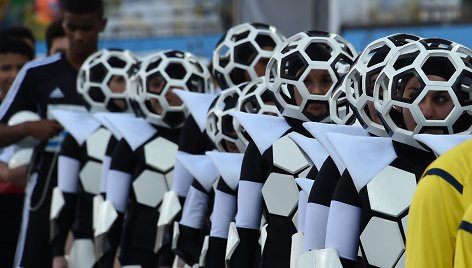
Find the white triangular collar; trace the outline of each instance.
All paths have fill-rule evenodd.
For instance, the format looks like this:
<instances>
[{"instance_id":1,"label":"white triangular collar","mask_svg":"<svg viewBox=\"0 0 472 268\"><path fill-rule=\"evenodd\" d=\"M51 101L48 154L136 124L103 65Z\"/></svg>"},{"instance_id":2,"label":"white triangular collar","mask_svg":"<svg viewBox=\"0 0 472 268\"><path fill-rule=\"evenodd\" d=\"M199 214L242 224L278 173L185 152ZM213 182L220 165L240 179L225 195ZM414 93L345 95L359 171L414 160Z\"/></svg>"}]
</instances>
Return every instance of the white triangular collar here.
<instances>
[{"instance_id":1,"label":"white triangular collar","mask_svg":"<svg viewBox=\"0 0 472 268\"><path fill-rule=\"evenodd\" d=\"M216 99L217 95L202 93L193 92L181 90L176 88L173 92L182 100L199 127L201 132L205 131L206 126L207 116L208 110L212 102Z\"/></svg>"},{"instance_id":2,"label":"white triangular collar","mask_svg":"<svg viewBox=\"0 0 472 268\"><path fill-rule=\"evenodd\" d=\"M295 180L297 184L298 185L299 185L302 190L309 195L314 182L315 181L307 178L303 178L299 177L301 178L296 178Z\"/></svg>"},{"instance_id":3,"label":"white triangular collar","mask_svg":"<svg viewBox=\"0 0 472 268\"><path fill-rule=\"evenodd\" d=\"M109 130L112 134L117 140L121 140L123 138L121 134L107 118L108 113L109 114L113 114L110 112L97 112L92 115L102 124L102 126ZM135 117L134 114L128 113L123 113L122 112L123 116Z\"/></svg>"},{"instance_id":4,"label":"white triangular collar","mask_svg":"<svg viewBox=\"0 0 472 268\"><path fill-rule=\"evenodd\" d=\"M283 117L271 116L269 115L253 114L241 112L232 112L231 115L238 120L245 130L249 135L258 148L261 154L262 154L278 139L286 132L291 128Z\"/></svg>"},{"instance_id":5,"label":"white triangular collar","mask_svg":"<svg viewBox=\"0 0 472 268\"><path fill-rule=\"evenodd\" d=\"M357 191L359 191L384 168L392 162L397 156L390 138L363 136L355 136L336 133L328 133L328 140L334 148L346 167L352 178Z\"/></svg>"},{"instance_id":6,"label":"white triangular collar","mask_svg":"<svg viewBox=\"0 0 472 268\"><path fill-rule=\"evenodd\" d=\"M72 136L76 140L78 144L83 144L88 137L97 130L101 126L100 122L93 117L90 113L86 111L66 110L57 108L59 109L52 109L50 112L54 117Z\"/></svg>"},{"instance_id":7,"label":"white triangular collar","mask_svg":"<svg viewBox=\"0 0 472 268\"><path fill-rule=\"evenodd\" d=\"M212 160L219 173L228 186L233 190L236 190L239 182L241 168L244 154L240 153L232 153L212 151L205 152L208 157Z\"/></svg>"},{"instance_id":8,"label":"white triangular collar","mask_svg":"<svg viewBox=\"0 0 472 268\"><path fill-rule=\"evenodd\" d=\"M413 136L417 141L423 143L428 147L438 156L442 155L442 154L463 142L472 138L472 135L446 135L424 134L417 134Z\"/></svg>"},{"instance_id":9,"label":"white triangular collar","mask_svg":"<svg viewBox=\"0 0 472 268\"><path fill-rule=\"evenodd\" d=\"M313 165L319 170L324 162L328 156L328 154L321 144L315 139L307 137L299 133L295 132L288 133L288 135L299 147L309 159L307 159L312 167Z\"/></svg>"},{"instance_id":10,"label":"white triangular collar","mask_svg":"<svg viewBox=\"0 0 472 268\"><path fill-rule=\"evenodd\" d=\"M345 169L345 166L343 162L337 154L336 150L332 147L330 142L327 139L327 133L333 132L334 133L342 133L357 136L367 136L368 134L363 128L359 126L345 125L340 125L323 123L313 122L306 122L302 124L316 139L324 148L333 160L341 175Z\"/></svg>"},{"instance_id":11,"label":"white triangular collar","mask_svg":"<svg viewBox=\"0 0 472 268\"><path fill-rule=\"evenodd\" d=\"M177 158L180 162L187 170L205 189L205 190L210 191L213 184L217 178L218 178L219 174L212 161L209 157L205 155L183 154L177 154Z\"/></svg>"},{"instance_id":12,"label":"white triangular collar","mask_svg":"<svg viewBox=\"0 0 472 268\"><path fill-rule=\"evenodd\" d=\"M153 136L158 131L144 119L140 117L136 117L121 113L109 113L104 116L110 123L120 134L127 142L134 151L143 144Z\"/></svg>"}]
</instances>

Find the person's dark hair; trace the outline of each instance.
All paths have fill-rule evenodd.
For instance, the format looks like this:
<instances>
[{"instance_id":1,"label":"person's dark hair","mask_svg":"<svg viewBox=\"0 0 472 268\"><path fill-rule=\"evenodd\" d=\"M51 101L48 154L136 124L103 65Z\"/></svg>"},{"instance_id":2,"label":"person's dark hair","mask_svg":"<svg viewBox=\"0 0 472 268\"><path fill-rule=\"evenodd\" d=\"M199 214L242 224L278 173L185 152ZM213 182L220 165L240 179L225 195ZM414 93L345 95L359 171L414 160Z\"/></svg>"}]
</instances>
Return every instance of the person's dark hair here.
<instances>
[{"instance_id":1,"label":"person's dark hair","mask_svg":"<svg viewBox=\"0 0 472 268\"><path fill-rule=\"evenodd\" d=\"M104 8L103 1L101 0L80 0L82 1L74 0L65 0L64 3L64 11L77 14L91 13L96 12L102 17L104 16Z\"/></svg>"},{"instance_id":2,"label":"person's dark hair","mask_svg":"<svg viewBox=\"0 0 472 268\"><path fill-rule=\"evenodd\" d=\"M12 36L23 39L27 39L31 41L34 46L35 44L35 38L32 32L29 28L21 26L11 26L0 30L0 36Z\"/></svg>"},{"instance_id":3,"label":"person's dark hair","mask_svg":"<svg viewBox=\"0 0 472 268\"><path fill-rule=\"evenodd\" d=\"M20 54L26 56L29 60L33 60L34 58L34 53L35 55L33 48L22 39L14 36L1 36L0 39L0 54L4 54L11 53Z\"/></svg>"},{"instance_id":4,"label":"person's dark hair","mask_svg":"<svg viewBox=\"0 0 472 268\"><path fill-rule=\"evenodd\" d=\"M54 39L57 38L63 37L65 36L65 32L62 25L63 20L61 19L50 23L46 30L45 37L46 44L47 50L47 54L50 54L51 47Z\"/></svg>"}]
</instances>

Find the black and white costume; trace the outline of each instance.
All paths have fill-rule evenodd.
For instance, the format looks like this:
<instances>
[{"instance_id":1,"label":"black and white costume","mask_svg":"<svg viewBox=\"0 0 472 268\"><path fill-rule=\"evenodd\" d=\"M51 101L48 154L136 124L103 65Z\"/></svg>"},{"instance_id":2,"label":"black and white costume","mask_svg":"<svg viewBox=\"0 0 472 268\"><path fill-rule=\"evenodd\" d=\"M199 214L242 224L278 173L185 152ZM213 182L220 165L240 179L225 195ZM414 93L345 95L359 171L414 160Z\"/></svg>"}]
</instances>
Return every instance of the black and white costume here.
<instances>
[{"instance_id":1,"label":"black and white costume","mask_svg":"<svg viewBox=\"0 0 472 268\"><path fill-rule=\"evenodd\" d=\"M178 149L174 171L172 189L164 195L163 206L158 223L159 231L158 240L159 248L163 245L170 246L174 220L180 220L181 210L183 206L194 177L187 169L180 160L180 156L185 157L192 155L203 155L207 151L212 150L214 146L209 139L205 130L208 109L216 97L215 95L182 91L176 91L176 93L184 102L190 113L185 122L182 128L178 145ZM166 237L166 241L162 240Z\"/></svg>"},{"instance_id":2,"label":"black and white costume","mask_svg":"<svg viewBox=\"0 0 472 268\"><path fill-rule=\"evenodd\" d=\"M208 240L208 248L206 254L202 253L204 266L210 268L222 267L225 265L226 249L230 224L235 218L237 206L236 201L237 188L243 157L242 153L207 152L208 158L209 156L221 176L216 187L213 208L213 212L211 218L211 228Z\"/></svg>"},{"instance_id":3,"label":"black and white costume","mask_svg":"<svg viewBox=\"0 0 472 268\"><path fill-rule=\"evenodd\" d=\"M53 190L51 213L51 242L53 249L53 256L65 256L65 243L69 230L72 230L74 238L69 260L71 266L93 267L95 260L93 241L93 199L95 195L99 194L100 186L101 164L111 133L100 126L99 122L87 111L76 112L53 110L55 117L69 133L64 140L58 160L58 187Z\"/></svg>"},{"instance_id":4,"label":"black and white costume","mask_svg":"<svg viewBox=\"0 0 472 268\"><path fill-rule=\"evenodd\" d=\"M253 140L249 144L244 156L238 189L238 212L236 218L237 231L240 241L231 257L231 267L251 267L255 266L257 259L259 232L263 207L268 225L267 232L267 239L263 244L263 259L264 267L289 267L291 237L296 231L296 211L298 200L298 188L295 182L295 177L303 177L302 173L307 173L310 166L300 149L288 136L293 129L284 118L261 115L240 114L234 114L250 135ZM277 196L281 191L285 197L283 201Z\"/></svg>"},{"instance_id":5,"label":"black and white costume","mask_svg":"<svg viewBox=\"0 0 472 268\"><path fill-rule=\"evenodd\" d=\"M440 128L444 134L465 133L471 131L470 119L467 115L467 108L455 103L444 119L425 115L423 99L440 94L447 94L468 103L469 97L462 94L463 86L454 87L454 81L430 80L429 76L443 77L456 77L450 74L459 73L465 68L462 57L471 53L448 41L437 39L424 39L403 46L394 54L380 74L374 88L374 103L387 131L392 138L343 136L342 134L331 134L329 138L349 172L342 175L334 194L329 213L325 248L336 248L344 267L353 267L360 255L360 264L366 267L399 267L404 266L405 235L409 206L418 181L425 169L436 158L433 153L424 149L412 136L417 133ZM426 86L417 88L413 95L404 95L405 84L413 78L424 82ZM405 111L409 111L414 121L413 131L406 127ZM427 86L441 84L441 90L435 91ZM403 81L398 87L392 80L392 76ZM411 69L419 76L411 76ZM453 61L456 66L444 64ZM429 53L434 53L434 57L429 57ZM456 49L463 52L456 53ZM423 62L426 57L428 61Z\"/></svg>"},{"instance_id":6,"label":"black and white costume","mask_svg":"<svg viewBox=\"0 0 472 268\"><path fill-rule=\"evenodd\" d=\"M209 72L195 56L185 52L171 50L156 53L143 59L132 83L132 92L130 100L136 113L142 117L135 118L109 115L109 118L120 131L124 139L120 140L114 150L108 174L106 201L100 206L100 218L97 222L95 237L100 267L112 267L117 247L120 246L120 265L138 265L142 267L171 266L175 256L168 245L164 245L158 241L158 221L164 194L170 190L181 128L188 113L184 106L173 93L174 88L198 92L208 92L210 85ZM169 208L162 208L167 213Z\"/></svg>"}]
</instances>

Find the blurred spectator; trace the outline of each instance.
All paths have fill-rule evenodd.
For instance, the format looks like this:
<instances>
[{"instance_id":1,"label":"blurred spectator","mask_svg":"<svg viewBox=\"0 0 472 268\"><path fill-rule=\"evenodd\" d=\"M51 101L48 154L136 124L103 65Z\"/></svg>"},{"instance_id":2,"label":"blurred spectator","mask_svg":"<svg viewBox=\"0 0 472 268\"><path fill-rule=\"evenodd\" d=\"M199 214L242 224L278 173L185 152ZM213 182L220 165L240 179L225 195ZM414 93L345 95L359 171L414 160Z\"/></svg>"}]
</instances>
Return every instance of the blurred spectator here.
<instances>
[{"instance_id":1,"label":"blurred spectator","mask_svg":"<svg viewBox=\"0 0 472 268\"><path fill-rule=\"evenodd\" d=\"M49 25L46 30L45 36L47 51L47 55L49 56L54 54L58 52L65 52L68 48L69 47L69 43L62 25L63 21L61 20L56 20Z\"/></svg>"},{"instance_id":2,"label":"blurred spectator","mask_svg":"<svg viewBox=\"0 0 472 268\"><path fill-rule=\"evenodd\" d=\"M14 36L22 39L33 49L34 55L35 57L35 47L36 49L35 43L36 41L34 36L32 32L29 28L22 26L12 26L0 30L0 36Z\"/></svg>"},{"instance_id":3,"label":"blurred spectator","mask_svg":"<svg viewBox=\"0 0 472 268\"><path fill-rule=\"evenodd\" d=\"M18 149L16 145L11 145L0 152L0 214L3 218L0 222L0 250L1 254L0 263L0 267L12 267L15 254L16 246L21 224L22 211L24 196L24 187L26 183L27 171L27 165L23 165L13 168L8 168L8 163ZM0 36L0 102L3 100L16 76L25 63L33 59L34 55L33 49L21 39L13 36Z\"/></svg>"}]
</instances>

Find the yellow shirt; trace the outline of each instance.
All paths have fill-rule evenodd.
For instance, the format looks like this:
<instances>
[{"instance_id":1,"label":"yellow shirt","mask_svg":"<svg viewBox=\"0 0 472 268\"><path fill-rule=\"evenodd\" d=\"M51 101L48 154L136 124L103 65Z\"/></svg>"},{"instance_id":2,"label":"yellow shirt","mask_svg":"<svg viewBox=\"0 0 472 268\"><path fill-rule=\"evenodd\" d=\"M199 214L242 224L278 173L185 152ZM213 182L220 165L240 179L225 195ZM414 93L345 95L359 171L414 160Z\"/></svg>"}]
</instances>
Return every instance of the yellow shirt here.
<instances>
[{"instance_id":1,"label":"yellow shirt","mask_svg":"<svg viewBox=\"0 0 472 268\"><path fill-rule=\"evenodd\" d=\"M447 152L436 160L428 167L419 183L410 207L408 219L406 246L406 267L418 268L423 267L472 267L472 251L464 251L466 242L472 242L470 235L467 231L459 228L466 209L472 204L472 140L468 140ZM467 248L472 249L472 245L467 244ZM458 243L456 254L456 242ZM470 219L472 215L468 215Z\"/></svg>"}]
</instances>

